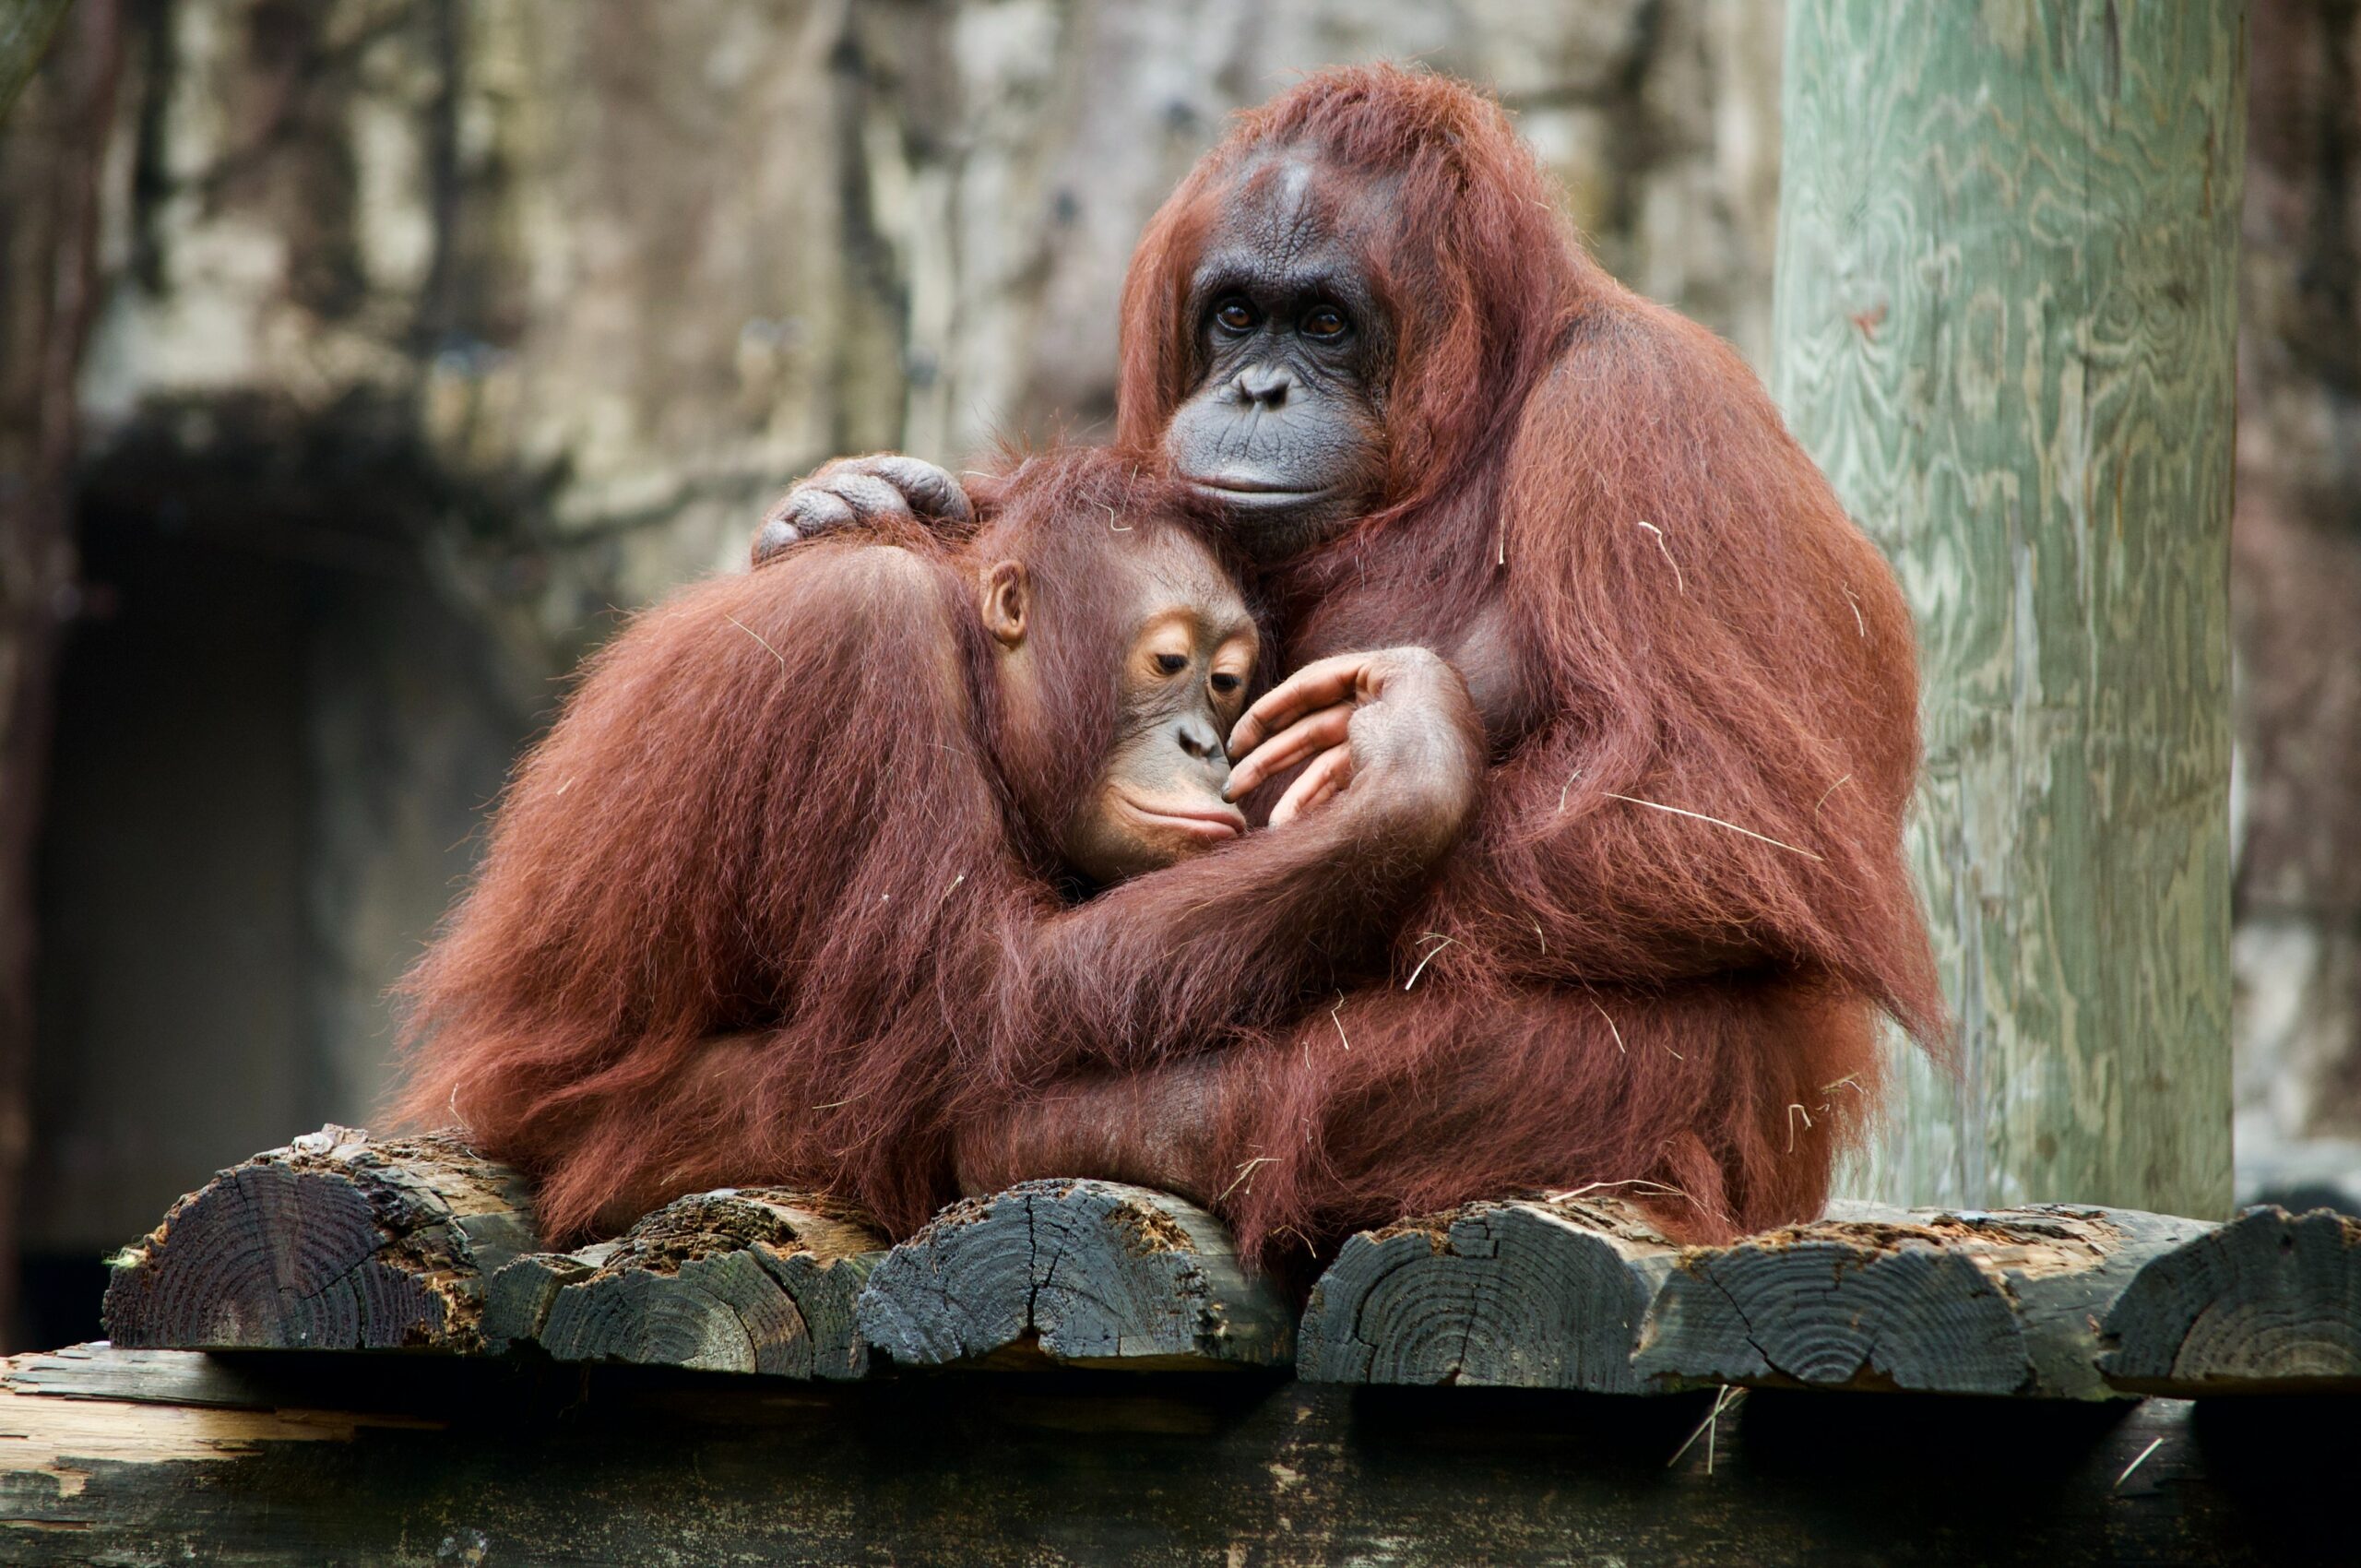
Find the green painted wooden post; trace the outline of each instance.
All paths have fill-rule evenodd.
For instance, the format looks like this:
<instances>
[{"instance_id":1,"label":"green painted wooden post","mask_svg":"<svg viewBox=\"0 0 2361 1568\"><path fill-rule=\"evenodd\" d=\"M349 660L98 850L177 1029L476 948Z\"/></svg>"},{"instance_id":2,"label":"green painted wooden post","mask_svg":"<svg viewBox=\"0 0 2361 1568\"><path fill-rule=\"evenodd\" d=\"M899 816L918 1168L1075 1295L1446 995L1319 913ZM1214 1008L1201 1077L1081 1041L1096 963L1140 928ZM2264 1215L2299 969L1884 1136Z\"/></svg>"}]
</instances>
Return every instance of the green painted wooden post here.
<instances>
[{"instance_id":1,"label":"green painted wooden post","mask_svg":"<svg viewBox=\"0 0 2361 1568\"><path fill-rule=\"evenodd\" d=\"M2231 1203L2227 550L2232 470L2235 276L2247 92L2244 0L1790 0L1774 330L1777 392L1796 432L1894 564L1919 624L1928 764L1912 844L1957 1021L1963 1074L1956 1082L1916 1059L1900 1070L1888 1129L1853 1186L1892 1201L1983 1205L2065 1199L2218 1217Z\"/></svg>"}]
</instances>

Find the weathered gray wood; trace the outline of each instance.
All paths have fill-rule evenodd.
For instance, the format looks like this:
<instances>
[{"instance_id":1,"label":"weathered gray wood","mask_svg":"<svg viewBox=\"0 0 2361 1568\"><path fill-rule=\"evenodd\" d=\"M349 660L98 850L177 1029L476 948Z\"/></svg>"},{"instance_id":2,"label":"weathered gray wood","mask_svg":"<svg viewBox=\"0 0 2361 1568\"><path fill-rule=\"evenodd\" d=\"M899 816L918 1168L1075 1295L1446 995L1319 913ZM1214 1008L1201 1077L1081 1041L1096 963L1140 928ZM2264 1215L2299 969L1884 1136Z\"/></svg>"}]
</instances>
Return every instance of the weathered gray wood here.
<instances>
[{"instance_id":1,"label":"weathered gray wood","mask_svg":"<svg viewBox=\"0 0 2361 1568\"><path fill-rule=\"evenodd\" d=\"M2236 276L2246 111L2245 12L2241 0L2129 6L2111 0L1895 6L1888 0L1790 0L1774 320L1776 389L1791 426L1894 565L1921 630L1926 770L1911 841L1957 1024L1959 1076L1907 1056L1870 1191L1899 1203L1987 1206L2068 1200L2226 1218L2230 1203L2228 556Z\"/></svg>"},{"instance_id":2,"label":"weathered gray wood","mask_svg":"<svg viewBox=\"0 0 2361 1568\"><path fill-rule=\"evenodd\" d=\"M505 1342L531 1338L561 1360L624 1362L801 1378L858 1379L868 1370L868 1351L855 1323L854 1300L887 1245L862 1213L825 1196L768 1188L744 1188L686 1195L642 1219L622 1240L570 1254L535 1254L508 1265L492 1280L486 1323Z\"/></svg>"},{"instance_id":3,"label":"weathered gray wood","mask_svg":"<svg viewBox=\"0 0 2361 1568\"><path fill-rule=\"evenodd\" d=\"M1908 1396L1856 1401L1763 1391L1723 1415L1711 1474L1701 1444L1666 1467L1703 1407L1691 1398L1649 1401L1493 1390L1347 1388L1233 1377L1145 1379L1057 1371L1022 1379L924 1377L797 1387L641 1368L584 1367L538 1378L511 1361L250 1352L237 1358L259 1402L243 1409L0 1393L0 1559L26 1567L171 1562L313 1568L319 1564L954 1563L987 1568L1044 1563L1488 1564L1905 1562L1922 1568L2344 1561L2351 1521L2335 1503L2352 1459L2341 1406L2320 1418L2240 1402L2149 1401L2115 1409ZM367 1376L391 1359L404 1370L397 1383Z\"/></svg>"},{"instance_id":4,"label":"weathered gray wood","mask_svg":"<svg viewBox=\"0 0 2361 1568\"><path fill-rule=\"evenodd\" d=\"M2361 1391L2361 1220L2323 1209L2297 1217L2271 1206L2251 1211L2148 1262L2117 1301L2104 1325L2111 1348L2101 1363L2109 1383L2129 1392L2185 1396L2224 1394Z\"/></svg>"},{"instance_id":5,"label":"weathered gray wood","mask_svg":"<svg viewBox=\"0 0 2361 1568\"><path fill-rule=\"evenodd\" d=\"M486 1348L497 1354L516 1345L538 1341L560 1289L587 1280L614 1256L622 1243L611 1241L590 1245L571 1253L531 1253L516 1259L493 1273L486 1282L481 1324Z\"/></svg>"},{"instance_id":6,"label":"weathered gray wood","mask_svg":"<svg viewBox=\"0 0 2361 1568\"><path fill-rule=\"evenodd\" d=\"M1293 1352L1294 1315L1268 1281L1245 1276L1228 1231L1212 1216L1180 1199L1144 1188L1097 1181L1035 1181L998 1194L956 1204L886 1256L859 1300L859 1322L870 1343L905 1364L933 1364L975 1358L1013 1346L1031 1346L1057 1361L1147 1368L1196 1365L1285 1365Z\"/></svg>"},{"instance_id":7,"label":"weathered gray wood","mask_svg":"<svg viewBox=\"0 0 2361 1568\"><path fill-rule=\"evenodd\" d=\"M2210 1223L2125 1211L2054 1205L1997 1212L1900 1211L1852 1206L1836 1218L1681 1254L1648 1313L1633 1364L1640 1382L1657 1389L1727 1384L2100 1399L2115 1394L2099 1373L2098 1324L2144 1264L2211 1229Z\"/></svg>"},{"instance_id":8,"label":"weathered gray wood","mask_svg":"<svg viewBox=\"0 0 2361 1568\"><path fill-rule=\"evenodd\" d=\"M113 1342L131 1348L250 1348L481 1349L482 1277L535 1246L526 1184L512 1170L473 1156L456 1137L442 1134L378 1142L361 1131L332 1125L230 1169L176 1204L155 1231L117 1256L104 1302L104 1319Z\"/></svg>"},{"instance_id":9,"label":"weathered gray wood","mask_svg":"<svg viewBox=\"0 0 2361 1568\"><path fill-rule=\"evenodd\" d=\"M2099 1374L2098 1322L2147 1262L2212 1229L2205 1221L2066 1206L1967 1215L1845 1205L1834 1218L1715 1248L1675 1249L1627 1203L1579 1201L1485 1204L1354 1237L1314 1288L1302 1324L1298 1374L1312 1381L1486 1384L1631 1393L1730 1384L2105 1398L2116 1393Z\"/></svg>"},{"instance_id":10,"label":"weathered gray wood","mask_svg":"<svg viewBox=\"0 0 2361 1568\"><path fill-rule=\"evenodd\" d=\"M1298 1376L1316 1382L1488 1385L1631 1393L1642 1391L1631 1362L1641 1325L1677 1253L1636 1207L1618 1200L1483 1203L1352 1237L1314 1287L1301 1322Z\"/></svg>"},{"instance_id":11,"label":"weathered gray wood","mask_svg":"<svg viewBox=\"0 0 2361 1568\"><path fill-rule=\"evenodd\" d=\"M17 1392L63 1397L238 1408L262 1408L277 1402L257 1389L257 1382L240 1367L215 1356L189 1351L126 1348L101 1341L13 1358L5 1363L5 1384Z\"/></svg>"}]
</instances>

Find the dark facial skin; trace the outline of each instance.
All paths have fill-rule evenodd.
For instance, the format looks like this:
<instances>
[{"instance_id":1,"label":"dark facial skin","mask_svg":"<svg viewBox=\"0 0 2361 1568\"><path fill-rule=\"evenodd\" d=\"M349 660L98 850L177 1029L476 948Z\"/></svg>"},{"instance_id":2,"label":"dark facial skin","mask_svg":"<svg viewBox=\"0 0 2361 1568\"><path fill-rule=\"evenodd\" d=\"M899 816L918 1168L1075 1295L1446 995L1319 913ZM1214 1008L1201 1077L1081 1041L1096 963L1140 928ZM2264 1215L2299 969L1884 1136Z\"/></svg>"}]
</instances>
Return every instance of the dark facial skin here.
<instances>
[{"instance_id":1,"label":"dark facial skin","mask_svg":"<svg viewBox=\"0 0 2361 1568\"><path fill-rule=\"evenodd\" d=\"M1237 588L1201 546L1179 534L1162 533L1124 547L1128 636L1121 659L1118 730L1109 755L1063 830L1060 847L1066 863L1092 883L1105 885L1191 858L1244 833L1245 818L1223 795L1231 770L1224 742L1241 714L1257 649L1257 632ZM1023 723L1042 722L1043 694L1026 634L1032 588L1021 564L1004 561L983 572L979 587L984 624L1000 644L1003 687Z\"/></svg>"},{"instance_id":2,"label":"dark facial skin","mask_svg":"<svg viewBox=\"0 0 2361 1568\"><path fill-rule=\"evenodd\" d=\"M1316 543L1372 507L1383 489L1385 457L1382 386L1394 352L1391 327L1360 259L1374 226L1383 220L1381 196L1362 183L1325 176L1302 158L1275 157L1242 171L1192 279L1190 303L1202 374L1198 387L1173 415L1164 441L1176 472L1218 499L1236 517L1241 540L1259 560L1279 561Z\"/></svg>"}]
</instances>

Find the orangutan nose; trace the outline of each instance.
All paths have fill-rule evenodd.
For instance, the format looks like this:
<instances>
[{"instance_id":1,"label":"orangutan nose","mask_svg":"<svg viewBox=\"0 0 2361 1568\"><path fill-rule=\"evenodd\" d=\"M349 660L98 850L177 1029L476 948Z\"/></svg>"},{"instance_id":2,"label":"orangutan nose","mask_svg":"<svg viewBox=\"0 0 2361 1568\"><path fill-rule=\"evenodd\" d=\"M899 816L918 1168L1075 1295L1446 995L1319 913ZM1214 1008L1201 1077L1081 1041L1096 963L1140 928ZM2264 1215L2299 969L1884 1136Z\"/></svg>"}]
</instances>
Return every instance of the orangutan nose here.
<instances>
[{"instance_id":1,"label":"orangutan nose","mask_svg":"<svg viewBox=\"0 0 2361 1568\"><path fill-rule=\"evenodd\" d=\"M1241 399L1248 404L1258 404L1275 409L1281 407L1296 385L1293 374L1280 366L1251 365L1238 374L1233 384Z\"/></svg>"},{"instance_id":2,"label":"orangutan nose","mask_svg":"<svg viewBox=\"0 0 2361 1568\"><path fill-rule=\"evenodd\" d=\"M1227 773L1227 753L1220 737L1212 726L1198 719L1182 719L1176 727L1176 738L1185 754L1201 761L1218 758L1223 764L1222 772Z\"/></svg>"}]
</instances>

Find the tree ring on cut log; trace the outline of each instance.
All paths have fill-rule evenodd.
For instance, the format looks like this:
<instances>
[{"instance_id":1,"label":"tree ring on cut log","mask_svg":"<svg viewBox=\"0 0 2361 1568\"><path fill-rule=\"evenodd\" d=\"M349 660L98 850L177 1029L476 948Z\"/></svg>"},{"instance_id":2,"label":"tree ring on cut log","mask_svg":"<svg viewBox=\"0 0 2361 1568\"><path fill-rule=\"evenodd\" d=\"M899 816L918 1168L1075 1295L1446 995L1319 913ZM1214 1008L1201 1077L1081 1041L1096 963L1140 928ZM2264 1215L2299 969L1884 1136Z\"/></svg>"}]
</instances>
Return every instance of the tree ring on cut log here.
<instances>
[{"instance_id":1,"label":"tree ring on cut log","mask_svg":"<svg viewBox=\"0 0 2361 1568\"><path fill-rule=\"evenodd\" d=\"M1314 1287L1301 1326L1298 1372L1307 1381L1430 1385L1451 1384L1631 1393L1642 1391L1631 1363L1639 1328L1677 1253L1634 1206L1613 1200L1485 1203L1354 1236Z\"/></svg>"},{"instance_id":2,"label":"tree ring on cut log","mask_svg":"<svg viewBox=\"0 0 2361 1568\"><path fill-rule=\"evenodd\" d=\"M2187 1397L2236 1392L2324 1392L2361 1390L2361 1220L2323 1208L2298 1217L2273 1206L2252 1210L2150 1261L2123 1292L2106 1319L2105 1333L2112 1347L2100 1362L2110 1384L2128 1392Z\"/></svg>"},{"instance_id":3,"label":"tree ring on cut log","mask_svg":"<svg viewBox=\"0 0 2361 1568\"><path fill-rule=\"evenodd\" d=\"M782 1189L744 1188L685 1195L642 1219L619 1241L569 1254L540 1254L514 1262L492 1281L490 1324L506 1339L535 1339L555 1360L602 1360L802 1378L853 1379L866 1374L869 1355L856 1325L852 1304L885 1244L859 1208L825 1196Z\"/></svg>"},{"instance_id":4,"label":"tree ring on cut log","mask_svg":"<svg viewBox=\"0 0 2361 1568\"><path fill-rule=\"evenodd\" d=\"M1293 1354L1294 1317L1268 1280L1245 1276L1227 1229L1204 1210L1167 1194L1109 1182L1044 1180L955 1205L891 1253L873 1273L857 1308L868 1342L906 1364L942 1364L1023 1346L1058 1361L1147 1369L1162 1366L1285 1365Z\"/></svg>"},{"instance_id":5,"label":"tree ring on cut log","mask_svg":"<svg viewBox=\"0 0 2361 1568\"><path fill-rule=\"evenodd\" d=\"M102 1312L109 1335L120 1346L155 1348L391 1348L481 1349L481 1277L533 1246L528 1192L514 1171L479 1158L448 1133L377 1142L357 1130L332 1125L223 1171L175 1205L157 1229L116 1257Z\"/></svg>"},{"instance_id":6,"label":"tree ring on cut log","mask_svg":"<svg viewBox=\"0 0 2361 1568\"><path fill-rule=\"evenodd\" d=\"M2094 1399L2115 1395L2098 1372L2098 1323L2144 1264L2209 1229L2204 1222L2123 1210L2058 1205L1994 1211L1905 1210L1844 1204L1829 1218L1682 1253L1649 1313L1634 1366L1643 1383L1661 1390L1716 1384Z\"/></svg>"}]
</instances>

